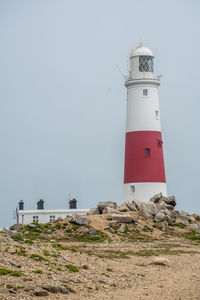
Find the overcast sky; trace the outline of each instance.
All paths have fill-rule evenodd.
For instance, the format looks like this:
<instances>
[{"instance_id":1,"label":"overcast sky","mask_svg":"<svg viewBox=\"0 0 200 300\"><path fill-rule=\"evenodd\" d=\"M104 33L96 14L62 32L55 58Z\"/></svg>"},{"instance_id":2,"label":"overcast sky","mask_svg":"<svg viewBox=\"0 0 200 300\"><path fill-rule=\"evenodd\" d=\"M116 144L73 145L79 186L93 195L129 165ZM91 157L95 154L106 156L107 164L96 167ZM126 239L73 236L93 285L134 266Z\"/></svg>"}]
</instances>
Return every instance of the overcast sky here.
<instances>
[{"instance_id":1,"label":"overcast sky","mask_svg":"<svg viewBox=\"0 0 200 300\"><path fill-rule=\"evenodd\" d=\"M200 213L199 205L200 201L199 183L200 175L200 121L199 117L200 111L199 76L200 62L200 1L196 0L161 1L153 0L83 0L0 0L0 182L0 226L14 224L13 211L20 199L24 199L26 209L33 209L40 198L44 198L46 208L68 208L69 193L78 200L78 208L88 208L96 206L97 202L110 200L122 203L126 107L126 92L123 75L128 73L128 54L141 41L152 50L155 57L155 74L163 74L159 90L161 118L168 193L176 195L179 209Z\"/></svg>"}]
</instances>

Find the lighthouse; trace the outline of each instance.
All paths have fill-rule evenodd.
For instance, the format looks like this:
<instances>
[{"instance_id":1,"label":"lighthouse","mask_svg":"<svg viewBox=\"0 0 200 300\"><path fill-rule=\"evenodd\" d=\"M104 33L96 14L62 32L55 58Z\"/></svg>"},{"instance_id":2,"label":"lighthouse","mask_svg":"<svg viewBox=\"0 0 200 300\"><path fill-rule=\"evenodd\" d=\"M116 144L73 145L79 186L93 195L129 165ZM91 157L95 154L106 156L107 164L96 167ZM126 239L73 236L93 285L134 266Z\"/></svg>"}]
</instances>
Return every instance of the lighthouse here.
<instances>
[{"instance_id":1,"label":"lighthouse","mask_svg":"<svg viewBox=\"0 0 200 300\"><path fill-rule=\"evenodd\" d=\"M160 80L154 76L154 65L153 63L154 57L151 50L141 44L141 45L132 51L130 55L130 67L129 76L125 83L127 90L127 105L126 128L125 156L124 177L124 201L127 201L135 199L143 201L147 201L156 194L162 192L163 195L167 196L166 182L163 153L163 143L161 131L160 116L159 103L158 88L160 84Z\"/></svg>"}]
</instances>

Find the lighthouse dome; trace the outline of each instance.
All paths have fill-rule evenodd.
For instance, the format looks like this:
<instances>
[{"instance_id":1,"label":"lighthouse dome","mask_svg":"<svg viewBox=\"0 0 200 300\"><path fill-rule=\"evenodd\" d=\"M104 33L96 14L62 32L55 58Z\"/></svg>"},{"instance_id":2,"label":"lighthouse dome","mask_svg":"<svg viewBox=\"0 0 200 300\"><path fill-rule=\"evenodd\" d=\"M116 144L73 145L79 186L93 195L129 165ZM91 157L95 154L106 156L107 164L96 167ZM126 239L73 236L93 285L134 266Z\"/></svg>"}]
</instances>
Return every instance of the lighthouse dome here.
<instances>
[{"instance_id":1,"label":"lighthouse dome","mask_svg":"<svg viewBox=\"0 0 200 300\"><path fill-rule=\"evenodd\" d=\"M144 44L140 44L140 46L135 49L131 52L130 57L143 56L152 56L153 58L153 54L151 50L143 45Z\"/></svg>"}]
</instances>

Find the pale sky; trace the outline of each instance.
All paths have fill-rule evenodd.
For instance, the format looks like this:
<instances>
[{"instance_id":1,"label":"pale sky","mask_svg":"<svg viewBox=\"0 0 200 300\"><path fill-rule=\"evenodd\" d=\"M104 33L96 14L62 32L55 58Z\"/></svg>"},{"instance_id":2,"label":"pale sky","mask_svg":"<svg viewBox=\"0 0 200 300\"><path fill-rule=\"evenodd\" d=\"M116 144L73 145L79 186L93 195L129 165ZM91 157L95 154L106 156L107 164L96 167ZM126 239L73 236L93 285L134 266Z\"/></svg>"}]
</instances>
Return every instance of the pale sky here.
<instances>
[{"instance_id":1,"label":"pale sky","mask_svg":"<svg viewBox=\"0 0 200 300\"><path fill-rule=\"evenodd\" d=\"M0 198L1 202L0 219L0 227L14 223L13 212L21 198L25 201L25 209L36 209L36 202L42 197L45 201L45 207L51 209L68 208L69 193L78 200L78 208L88 208L96 206L99 201L111 200L122 203L126 107L126 90L123 76L128 73L128 54L141 41L154 52L155 74L162 74L161 85L159 89L161 120L164 145L164 154L168 193L176 196L179 209L200 213L199 202L200 143L199 138L200 122L199 118L200 108L199 78L200 28L200 1L196 0L161 1L157 0L72 0L0 0L0 136L1 140L0 155Z\"/></svg>"}]
</instances>

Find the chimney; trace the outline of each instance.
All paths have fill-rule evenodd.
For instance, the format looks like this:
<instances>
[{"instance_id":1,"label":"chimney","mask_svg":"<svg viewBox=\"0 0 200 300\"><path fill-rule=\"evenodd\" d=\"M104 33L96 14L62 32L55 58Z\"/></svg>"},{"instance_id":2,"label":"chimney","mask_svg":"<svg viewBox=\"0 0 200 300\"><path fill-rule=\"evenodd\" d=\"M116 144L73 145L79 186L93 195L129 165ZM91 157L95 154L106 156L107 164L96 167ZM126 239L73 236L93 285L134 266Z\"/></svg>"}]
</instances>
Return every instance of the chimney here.
<instances>
[{"instance_id":1,"label":"chimney","mask_svg":"<svg viewBox=\"0 0 200 300\"><path fill-rule=\"evenodd\" d=\"M24 210L24 201L22 200L20 200L18 204L19 204L19 210Z\"/></svg>"},{"instance_id":2,"label":"chimney","mask_svg":"<svg viewBox=\"0 0 200 300\"><path fill-rule=\"evenodd\" d=\"M69 209L77 209L77 200L75 199L73 199L69 201Z\"/></svg>"},{"instance_id":3,"label":"chimney","mask_svg":"<svg viewBox=\"0 0 200 300\"><path fill-rule=\"evenodd\" d=\"M37 209L39 210L43 210L44 208L44 201L45 200L41 199L37 202Z\"/></svg>"}]
</instances>

